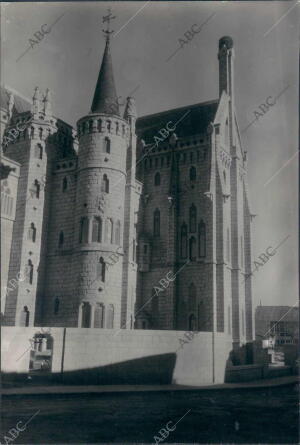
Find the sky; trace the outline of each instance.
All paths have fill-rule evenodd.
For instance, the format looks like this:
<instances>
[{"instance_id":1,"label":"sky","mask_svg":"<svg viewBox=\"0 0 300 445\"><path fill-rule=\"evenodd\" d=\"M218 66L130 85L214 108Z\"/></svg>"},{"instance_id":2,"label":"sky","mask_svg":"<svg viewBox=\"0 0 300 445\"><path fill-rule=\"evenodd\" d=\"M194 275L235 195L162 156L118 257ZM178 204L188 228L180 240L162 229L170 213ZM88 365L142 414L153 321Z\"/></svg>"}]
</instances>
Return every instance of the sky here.
<instances>
[{"instance_id":1,"label":"sky","mask_svg":"<svg viewBox=\"0 0 300 445\"><path fill-rule=\"evenodd\" d=\"M111 45L117 94L125 99L133 90L139 116L218 98L218 40L225 35L233 37L235 52L235 101L238 124L242 134L242 144L248 155L248 178L252 214L256 215L252 224L253 262L270 247L279 247L274 255L253 274L253 305L296 305L298 300L298 127L299 120L298 109L298 23L299 5L295 2L161 2L144 1L140 2L110 2L2 3L1 43L2 47L1 81L31 99L35 85L43 91L51 89L54 115L73 125L81 117L89 112L104 48L102 17L110 6L115 17L111 26L115 33ZM184 35L193 25L196 30L202 24L201 31L173 55L180 46L179 39L187 39ZM30 39L37 41L36 32L49 29L52 24L51 30L37 43L30 44ZM275 105L259 107L267 102Z\"/></svg>"}]
</instances>

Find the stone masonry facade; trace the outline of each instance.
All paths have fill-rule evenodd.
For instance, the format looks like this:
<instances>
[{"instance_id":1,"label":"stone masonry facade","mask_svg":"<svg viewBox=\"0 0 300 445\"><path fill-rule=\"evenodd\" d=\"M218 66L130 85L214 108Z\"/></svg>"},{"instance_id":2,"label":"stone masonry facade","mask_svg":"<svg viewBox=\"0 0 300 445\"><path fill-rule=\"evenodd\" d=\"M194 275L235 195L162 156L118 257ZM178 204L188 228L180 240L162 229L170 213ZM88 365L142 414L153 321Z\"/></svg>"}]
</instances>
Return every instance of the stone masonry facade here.
<instances>
[{"instance_id":1,"label":"stone masonry facade","mask_svg":"<svg viewBox=\"0 0 300 445\"><path fill-rule=\"evenodd\" d=\"M234 49L231 37L223 37L219 42L219 99L137 118L134 98L128 98L124 112L120 113L114 81L108 36L91 110L77 122L76 130L53 115L49 90L43 97L37 87L31 102L7 89L1 89L2 162L1 167L2 222L7 232L2 239L2 256L5 260L1 285L3 324L9 326L28 326L81 327L115 329L155 329L224 332L231 338L234 347L253 340L253 321L251 276L244 280L251 271L251 217L247 179L247 152L243 149L236 117L234 99Z\"/></svg>"}]
</instances>

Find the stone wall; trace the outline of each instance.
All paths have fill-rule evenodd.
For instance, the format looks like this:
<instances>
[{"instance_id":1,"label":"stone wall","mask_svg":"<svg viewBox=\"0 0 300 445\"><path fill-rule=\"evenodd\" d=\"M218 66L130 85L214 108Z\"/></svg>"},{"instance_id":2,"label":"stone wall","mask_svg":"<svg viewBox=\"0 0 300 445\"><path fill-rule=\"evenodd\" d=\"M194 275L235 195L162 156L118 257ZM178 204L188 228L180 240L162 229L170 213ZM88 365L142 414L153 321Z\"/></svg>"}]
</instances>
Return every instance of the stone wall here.
<instances>
[{"instance_id":1,"label":"stone wall","mask_svg":"<svg viewBox=\"0 0 300 445\"><path fill-rule=\"evenodd\" d=\"M224 382L225 374L225 369L231 346L230 337L219 333L213 338L213 334L209 332L196 333L192 339L188 341L184 331L115 330L66 328L65 337L65 347L63 348L64 328L50 328L53 341L52 375L59 379L63 364L63 382L68 383L102 384L131 383L141 384L152 383L172 383L191 385L206 385ZM3 327L2 332L2 370L6 378L17 374L26 376L28 372L30 351L30 340L36 332L41 332L41 328Z\"/></svg>"}]
</instances>

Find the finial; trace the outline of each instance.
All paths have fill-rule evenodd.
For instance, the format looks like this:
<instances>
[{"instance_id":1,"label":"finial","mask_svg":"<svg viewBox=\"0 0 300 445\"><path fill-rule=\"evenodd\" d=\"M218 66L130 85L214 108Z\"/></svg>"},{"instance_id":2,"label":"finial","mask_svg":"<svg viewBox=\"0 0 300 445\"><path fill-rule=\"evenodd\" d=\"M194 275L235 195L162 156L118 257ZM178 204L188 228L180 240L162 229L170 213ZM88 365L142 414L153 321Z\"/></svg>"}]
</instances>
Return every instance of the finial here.
<instances>
[{"instance_id":1,"label":"finial","mask_svg":"<svg viewBox=\"0 0 300 445\"><path fill-rule=\"evenodd\" d=\"M103 17L102 22L103 23L107 22L107 27L103 32L106 36L106 41L108 42L110 38L110 34L111 34L115 31L111 30L110 29L110 24L111 20L115 19L117 17L112 15L111 8L108 8L108 13L107 15Z\"/></svg>"}]
</instances>

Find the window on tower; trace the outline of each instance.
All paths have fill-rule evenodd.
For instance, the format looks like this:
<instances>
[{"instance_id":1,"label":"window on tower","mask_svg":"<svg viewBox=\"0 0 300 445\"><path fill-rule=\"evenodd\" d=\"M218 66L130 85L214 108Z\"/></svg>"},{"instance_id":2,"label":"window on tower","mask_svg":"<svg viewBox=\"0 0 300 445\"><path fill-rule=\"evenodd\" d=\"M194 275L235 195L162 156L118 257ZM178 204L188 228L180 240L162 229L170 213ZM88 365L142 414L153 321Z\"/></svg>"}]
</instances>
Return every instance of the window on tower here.
<instances>
[{"instance_id":1,"label":"window on tower","mask_svg":"<svg viewBox=\"0 0 300 445\"><path fill-rule=\"evenodd\" d=\"M100 257L98 267L97 273L98 279L99 279L103 282L105 282L106 265L104 260L103 257Z\"/></svg>"},{"instance_id":2,"label":"window on tower","mask_svg":"<svg viewBox=\"0 0 300 445\"><path fill-rule=\"evenodd\" d=\"M121 233L121 224L119 220L116 222L115 237L115 244L116 244L120 245Z\"/></svg>"},{"instance_id":3,"label":"window on tower","mask_svg":"<svg viewBox=\"0 0 300 445\"><path fill-rule=\"evenodd\" d=\"M59 238L58 245L60 249L63 245L64 243L64 233L62 230L59 235Z\"/></svg>"},{"instance_id":4,"label":"window on tower","mask_svg":"<svg viewBox=\"0 0 300 445\"><path fill-rule=\"evenodd\" d=\"M160 174L158 171L155 175L154 180L154 184L155 186L159 186L160 184Z\"/></svg>"},{"instance_id":5,"label":"window on tower","mask_svg":"<svg viewBox=\"0 0 300 445\"><path fill-rule=\"evenodd\" d=\"M181 258L185 259L186 257L187 259L187 226L184 222L181 227L181 242L180 246L181 250Z\"/></svg>"},{"instance_id":6,"label":"window on tower","mask_svg":"<svg viewBox=\"0 0 300 445\"><path fill-rule=\"evenodd\" d=\"M190 169L189 173L190 181L195 181L197 176L196 166L195 168L195 166L191 166Z\"/></svg>"},{"instance_id":7,"label":"window on tower","mask_svg":"<svg viewBox=\"0 0 300 445\"><path fill-rule=\"evenodd\" d=\"M104 152L106 153L110 153L111 151L111 142L109 138L107 137L105 137L104 142Z\"/></svg>"},{"instance_id":8,"label":"window on tower","mask_svg":"<svg viewBox=\"0 0 300 445\"><path fill-rule=\"evenodd\" d=\"M36 181L35 179L33 187L33 194L38 200L40 196L40 184L37 179Z\"/></svg>"},{"instance_id":9,"label":"window on tower","mask_svg":"<svg viewBox=\"0 0 300 445\"><path fill-rule=\"evenodd\" d=\"M113 221L109 218L107 218L105 222L105 242L108 243L113 243Z\"/></svg>"},{"instance_id":10,"label":"window on tower","mask_svg":"<svg viewBox=\"0 0 300 445\"><path fill-rule=\"evenodd\" d=\"M31 260L28 260L26 275L26 280L28 284L32 284L33 283L33 279L34 267Z\"/></svg>"},{"instance_id":11,"label":"window on tower","mask_svg":"<svg viewBox=\"0 0 300 445\"><path fill-rule=\"evenodd\" d=\"M105 307L103 303L97 303L95 308L94 315L94 328L104 328L105 312Z\"/></svg>"},{"instance_id":12,"label":"window on tower","mask_svg":"<svg viewBox=\"0 0 300 445\"><path fill-rule=\"evenodd\" d=\"M88 236L89 226L89 222L87 217L83 217L80 221L79 241L79 243L88 243Z\"/></svg>"},{"instance_id":13,"label":"window on tower","mask_svg":"<svg viewBox=\"0 0 300 445\"><path fill-rule=\"evenodd\" d=\"M114 306L111 304L109 304L107 312L107 317L106 328L111 329L113 329L114 323Z\"/></svg>"},{"instance_id":14,"label":"window on tower","mask_svg":"<svg viewBox=\"0 0 300 445\"><path fill-rule=\"evenodd\" d=\"M102 192L109 193L109 180L106 174L104 174L102 179L102 183L101 190Z\"/></svg>"},{"instance_id":15,"label":"window on tower","mask_svg":"<svg viewBox=\"0 0 300 445\"><path fill-rule=\"evenodd\" d=\"M198 241L199 257L205 257L206 255L206 227L205 223L201 220L200 224L198 226Z\"/></svg>"},{"instance_id":16,"label":"window on tower","mask_svg":"<svg viewBox=\"0 0 300 445\"><path fill-rule=\"evenodd\" d=\"M91 306L89 302L83 302L81 309L81 327L84 328L90 328L91 324Z\"/></svg>"},{"instance_id":17,"label":"window on tower","mask_svg":"<svg viewBox=\"0 0 300 445\"><path fill-rule=\"evenodd\" d=\"M67 177L65 177L63 178L62 187L62 191L65 192L67 190L68 186L68 182Z\"/></svg>"},{"instance_id":18,"label":"window on tower","mask_svg":"<svg viewBox=\"0 0 300 445\"><path fill-rule=\"evenodd\" d=\"M34 152L34 157L38 159L42 159L43 157L43 148L41 144L37 144L35 147Z\"/></svg>"},{"instance_id":19,"label":"window on tower","mask_svg":"<svg viewBox=\"0 0 300 445\"><path fill-rule=\"evenodd\" d=\"M196 240L194 236L192 236L189 241L189 257L190 261L195 261L196 259Z\"/></svg>"},{"instance_id":20,"label":"window on tower","mask_svg":"<svg viewBox=\"0 0 300 445\"><path fill-rule=\"evenodd\" d=\"M158 237L160 236L160 213L159 209L157 209L154 211L153 222L153 236Z\"/></svg>"},{"instance_id":21,"label":"window on tower","mask_svg":"<svg viewBox=\"0 0 300 445\"><path fill-rule=\"evenodd\" d=\"M197 209L194 204L192 204L189 210L189 228L191 233L195 233L196 232L197 222Z\"/></svg>"},{"instance_id":22,"label":"window on tower","mask_svg":"<svg viewBox=\"0 0 300 445\"><path fill-rule=\"evenodd\" d=\"M31 222L30 227L28 231L28 239L33 242L37 241L36 240L36 228L33 222L32 224Z\"/></svg>"},{"instance_id":23,"label":"window on tower","mask_svg":"<svg viewBox=\"0 0 300 445\"><path fill-rule=\"evenodd\" d=\"M93 218L92 231L92 242L101 242L102 234L102 221L100 217L95 217Z\"/></svg>"}]
</instances>

